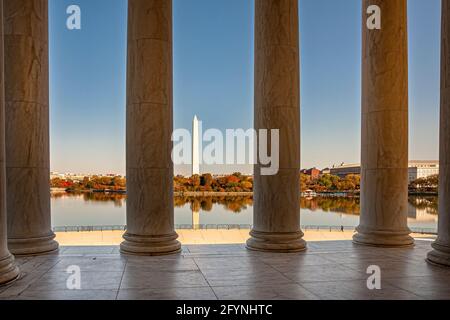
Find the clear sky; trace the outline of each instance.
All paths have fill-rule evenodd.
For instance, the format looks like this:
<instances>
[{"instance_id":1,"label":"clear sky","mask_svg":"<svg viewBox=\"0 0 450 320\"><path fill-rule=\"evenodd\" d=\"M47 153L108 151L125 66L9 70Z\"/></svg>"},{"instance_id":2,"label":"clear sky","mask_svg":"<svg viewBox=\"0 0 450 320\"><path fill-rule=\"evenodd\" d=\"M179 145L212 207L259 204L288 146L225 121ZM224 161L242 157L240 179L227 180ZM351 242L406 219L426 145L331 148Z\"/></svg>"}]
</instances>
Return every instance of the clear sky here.
<instances>
[{"instance_id":1,"label":"clear sky","mask_svg":"<svg viewBox=\"0 0 450 320\"><path fill-rule=\"evenodd\" d=\"M50 97L51 119L51 171L87 173L125 173L125 101L127 0L50 0ZM174 22L174 127L190 129L193 116L198 115L205 129L249 128L253 127L253 0L173 0ZM359 162L360 142L361 0L300 0L302 135L302 167L321 167L342 163ZM440 15L440 0L409 0L410 96L410 159L438 159ZM82 12L82 29L69 31L66 27L66 8L73 4L80 5ZM237 168L218 167L209 169L216 172L230 172ZM176 168L176 172L189 173L183 168Z\"/></svg>"}]
</instances>

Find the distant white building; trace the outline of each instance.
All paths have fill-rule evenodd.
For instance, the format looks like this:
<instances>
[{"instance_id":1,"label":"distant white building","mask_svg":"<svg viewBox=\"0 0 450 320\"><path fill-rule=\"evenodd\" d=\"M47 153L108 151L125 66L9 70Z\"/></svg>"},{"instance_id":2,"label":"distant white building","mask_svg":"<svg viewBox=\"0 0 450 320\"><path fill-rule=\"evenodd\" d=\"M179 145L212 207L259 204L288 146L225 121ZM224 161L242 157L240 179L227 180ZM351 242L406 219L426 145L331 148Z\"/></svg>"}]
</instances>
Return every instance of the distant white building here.
<instances>
[{"instance_id":1,"label":"distant white building","mask_svg":"<svg viewBox=\"0 0 450 320\"><path fill-rule=\"evenodd\" d=\"M63 174L56 172L51 172L50 175L50 179L53 179L58 178L62 179L64 178L64 174Z\"/></svg>"},{"instance_id":2,"label":"distant white building","mask_svg":"<svg viewBox=\"0 0 450 320\"><path fill-rule=\"evenodd\" d=\"M421 178L425 178L431 176L440 174L439 173L439 161L410 161L409 164L409 182L411 182L417 179Z\"/></svg>"},{"instance_id":3,"label":"distant white building","mask_svg":"<svg viewBox=\"0 0 450 320\"><path fill-rule=\"evenodd\" d=\"M408 162L408 182L411 182L419 178L425 178L430 176L439 174L439 161L431 160L414 160ZM331 168L329 173L343 178L350 174L361 174L361 169L360 164L343 164L343 165Z\"/></svg>"},{"instance_id":4,"label":"distant white building","mask_svg":"<svg viewBox=\"0 0 450 320\"><path fill-rule=\"evenodd\" d=\"M353 174L360 174L361 172L361 168L360 164L343 164L339 166L333 166L329 171L331 175L338 176L342 178L344 178L348 175Z\"/></svg>"}]
</instances>

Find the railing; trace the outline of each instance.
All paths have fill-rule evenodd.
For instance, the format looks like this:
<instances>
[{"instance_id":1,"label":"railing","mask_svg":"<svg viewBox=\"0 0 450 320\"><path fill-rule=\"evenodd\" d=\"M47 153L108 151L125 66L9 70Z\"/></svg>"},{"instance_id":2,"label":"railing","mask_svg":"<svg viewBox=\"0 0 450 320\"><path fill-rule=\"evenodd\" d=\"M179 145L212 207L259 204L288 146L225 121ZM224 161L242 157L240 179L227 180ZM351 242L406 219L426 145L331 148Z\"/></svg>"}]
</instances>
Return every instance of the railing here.
<instances>
[{"instance_id":1,"label":"railing","mask_svg":"<svg viewBox=\"0 0 450 320\"><path fill-rule=\"evenodd\" d=\"M175 229L182 230L190 230L194 229L205 230L244 230L251 229L252 225L246 224L208 224L204 225L202 224L198 225L186 224L182 224L178 225L175 225ZM125 231L127 226L121 225L116 225L114 226L62 226L54 227L53 230L55 232L81 232L104 231Z\"/></svg>"},{"instance_id":2,"label":"railing","mask_svg":"<svg viewBox=\"0 0 450 320\"><path fill-rule=\"evenodd\" d=\"M329 230L330 232L337 231L354 231L356 227L352 226L334 226L314 225L304 225L300 227L305 231L309 230L312 231L325 231Z\"/></svg>"},{"instance_id":3,"label":"railing","mask_svg":"<svg viewBox=\"0 0 450 320\"><path fill-rule=\"evenodd\" d=\"M433 228L410 228L413 233L428 235L437 235L437 229Z\"/></svg>"},{"instance_id":4,"label":"railing","mask_svg":"<svg viewBox=\"0 0 450 320\"><path fill-rule=\"evenodd\" d=\"M187 224L175 225L175 229L182 230L248 230L252 228L252 225L248 224L201 224L197 225ZM61 226L52 228L54 232L82 232L105 231L125 231L127 226L121 225L113 225L111 226ZM325 231L334 232L355 231L355 226L335 226L313 225L304 225L300 227L305 231ZM436 229L432 228L419 228L410 228L413 233L428 235L436 235L437 233Z\"/></svg>"},{"instance_id":5,"label":"railing","mask_svg":"<svg viewBox=\"0 0 450 320\"><path fill-rule=\"evenodd\" d=\"M55 232L84 232L103 231L124 231L126 230L126 226L121 225L117 225L115 226L62 226L54 227L53 230Z\"/></svg>"}]
</instances>

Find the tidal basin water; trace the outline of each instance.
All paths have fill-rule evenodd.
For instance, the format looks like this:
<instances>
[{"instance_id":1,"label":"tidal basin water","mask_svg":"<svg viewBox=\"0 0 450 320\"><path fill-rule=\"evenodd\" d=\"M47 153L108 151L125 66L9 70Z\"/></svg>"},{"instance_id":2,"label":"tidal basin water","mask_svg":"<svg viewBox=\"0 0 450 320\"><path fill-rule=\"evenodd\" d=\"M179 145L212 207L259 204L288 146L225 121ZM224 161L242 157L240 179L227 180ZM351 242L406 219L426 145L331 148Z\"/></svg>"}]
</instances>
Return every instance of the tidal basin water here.
<instances>
[{"instance_id":1,"label":"tidal basin water","mask_svg":"<svg viewBox=\"0 0 450 320\"><path fill-rule=\"evenodd\" d=\"M51 203L52 207L52 223L54 228L71 227L79 227L122 226L126 224L126 196L117 194L73 194L61 193L52 195ZM177 228L208 227L232 228L249 226L252 224L253 202L251 197L221 197L191 198L175 197L175 223ZM360 207L358 198L341 197L337 198L327 197L317 197L313 198L302 198L300 203L301 209L301 225L306 228L344 227L349 228L356 227L359 223L359 217ZM416 231L424 230L428 232L435 232L437 228L437 197L410 197L408 207L408 222L410 227Z\"/></svg>"}]
</instances>

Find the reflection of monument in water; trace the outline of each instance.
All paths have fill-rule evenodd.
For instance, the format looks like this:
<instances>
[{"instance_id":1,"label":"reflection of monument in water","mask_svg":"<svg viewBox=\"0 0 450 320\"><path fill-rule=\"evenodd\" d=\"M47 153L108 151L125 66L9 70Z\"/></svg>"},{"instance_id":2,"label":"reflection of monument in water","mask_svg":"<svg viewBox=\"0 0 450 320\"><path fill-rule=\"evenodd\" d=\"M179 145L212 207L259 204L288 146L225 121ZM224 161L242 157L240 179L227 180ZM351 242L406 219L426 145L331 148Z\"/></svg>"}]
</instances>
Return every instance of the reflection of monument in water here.
<instances>
[{"instance_id":1,"label":"reflection of monument in water","mask_svg":"<svg viewBox=\"0 0 450 320\"><path fill-rule=\"evenodd\" d=\"M196 230L200 228L200 210L197 208L193 207L192 210L192 227L195 231Z\"/></svg>"}]
</instances>

